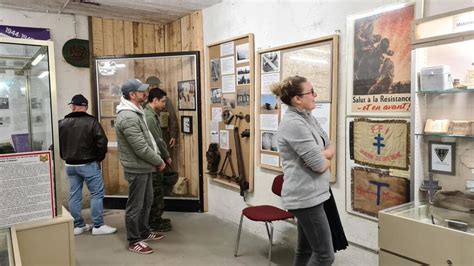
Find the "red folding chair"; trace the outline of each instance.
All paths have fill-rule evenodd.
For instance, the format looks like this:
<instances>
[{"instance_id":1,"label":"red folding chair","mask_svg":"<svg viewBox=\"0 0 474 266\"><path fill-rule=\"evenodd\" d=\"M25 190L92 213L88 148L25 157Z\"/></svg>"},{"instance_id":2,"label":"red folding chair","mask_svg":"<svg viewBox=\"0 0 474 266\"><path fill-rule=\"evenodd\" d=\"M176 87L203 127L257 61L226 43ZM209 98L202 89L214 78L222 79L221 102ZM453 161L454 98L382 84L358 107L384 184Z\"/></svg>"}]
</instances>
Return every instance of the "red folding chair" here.
<instances>
[{"instance_id":1,"label":"red folding chair","mask_svg":"<svg viewBox=\"0 0 474 266\"><path fill-rule=\"evenodd\" d=\"M267 232L269 239L269 251L268 256L269 264L271 264L271 257L273 241L273 226L272 222L277 221L285 220L295 218L291 213L287 211L273 206L267 205L261 205L259 206L253 206L243 209L240 221L237 238L234 256L237 256L239 245L242 227L243 221L244 216L250 220L260 222L264 222L266 227ZM272 192L280 197L283 183L283 175L279 175L274 178L272 186Z\"/></svg>"}]
</instances>

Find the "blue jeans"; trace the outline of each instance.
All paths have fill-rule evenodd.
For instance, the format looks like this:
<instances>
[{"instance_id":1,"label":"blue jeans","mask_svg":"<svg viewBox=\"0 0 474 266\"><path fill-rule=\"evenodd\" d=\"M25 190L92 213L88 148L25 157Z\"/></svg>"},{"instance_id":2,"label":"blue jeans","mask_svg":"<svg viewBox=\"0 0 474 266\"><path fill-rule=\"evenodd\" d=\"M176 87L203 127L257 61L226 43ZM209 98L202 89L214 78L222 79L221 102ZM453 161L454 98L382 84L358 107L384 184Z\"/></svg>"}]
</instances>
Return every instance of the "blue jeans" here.
<instances>
[{"instance_id":1,"label":"blue jeans","mask_svg":"<svg viewBox=\"0 0 474 266\"><path fill-rule=\"evenodd\" d=\"M74 219L74 227L84 227L85 223L82 217L81 211L82 207L82 190L84 182L85 181L91 196L91 214L94 226L95 228L104 225L103 216L104 183L98 161L79 166L66 166L66 170L69 180L70 186L69 205L69 209Z\"/></svg>"}]
</instances>

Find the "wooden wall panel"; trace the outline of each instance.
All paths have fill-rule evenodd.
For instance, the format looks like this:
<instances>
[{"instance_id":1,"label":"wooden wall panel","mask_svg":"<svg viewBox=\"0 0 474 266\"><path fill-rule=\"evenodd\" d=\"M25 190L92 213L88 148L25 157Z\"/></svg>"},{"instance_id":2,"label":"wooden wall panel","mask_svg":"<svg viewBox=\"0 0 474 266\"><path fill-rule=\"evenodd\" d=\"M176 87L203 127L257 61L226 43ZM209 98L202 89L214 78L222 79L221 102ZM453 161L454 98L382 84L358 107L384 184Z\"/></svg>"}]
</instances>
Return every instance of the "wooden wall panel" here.
<instances>
[{"instance_id":1,"label":"wooden wall panel","mask_svg":"<svg viewBox=\"0 0 474 266\"><path fill-rule=\"evenodd\" d=\"M93 43L92 44L93 49L92 47L93 56L100 56L104 55L103 30L103 22L102 18L100 18L92 17L90 21L91 21L92 25L92 31L91 31Z\"/></svg>"},{"instance_id":2,"label":"wooden wall panel","mask_svg":"<svg viewBox=\"0 0 474 266\"><path fill-rule=\"evenodd\" d=\"M113 20L111 19L103 19L103 29L104 51L104 55L113 55L114 53L114 47L113 30L114 32L113 25Z\"/></svg>"},{"instance_id":3,"label":"wooden wall panel","mask_svg":"<svg viewBox=\"0 0 474 266\"><path fill-rule=\"evenodd\" d=\"M113 23L113 37L114 55L125 55L125 51L124 32L124 21L114 20Z\"/></svg>"},{"instance_id":4,"label":"wooden wall panel","mask_svg":"<svg viewBox=\"0 0 474 266\"><path fill-rule=\"evenodd\" d=\"M93 57L104 56L116 56L150 53L176 52L187 51L200 51L203 58L202 12L198 11L166 25L150 24L94 17L90 18L91 26L91 49ZM130 69L135 77L143 81L148 77L154 75L159 77L162 82L161 87L165 90L176 109L178 116L178 125L182 115L193 115L193 135L179 134L178 144L174 150L174 165L180 176L186 177L190 180L188 190L193 196L197 196L199 187L197 170L199 166L198 157L198 111L177 111L178 103L177 82L192 79L195 73L191 66L192 62L180 59L154 60L141 60L134 63ZM119 179L118 183L106 189L108 191L126 191L126 182L123 178L123 171L119 165L116 149L111 148L104 165L104 179L110 181ZM203 63L200 61L201 77L203 77ZM204 146L202 155L206 154ZM203 83L200 88L204 88Z\"/></svg>"},{"instance_id":5,"label":"wooden wall panel","mask_svg":"<svg viewBox=\"0 0 474 266\"><path fill-rule=\"evenodd\" d=\"M124 43L125 55L135 54L134 53L134 46L133 23L129 21L124 21Z\"/></svg>"}]
</instances>

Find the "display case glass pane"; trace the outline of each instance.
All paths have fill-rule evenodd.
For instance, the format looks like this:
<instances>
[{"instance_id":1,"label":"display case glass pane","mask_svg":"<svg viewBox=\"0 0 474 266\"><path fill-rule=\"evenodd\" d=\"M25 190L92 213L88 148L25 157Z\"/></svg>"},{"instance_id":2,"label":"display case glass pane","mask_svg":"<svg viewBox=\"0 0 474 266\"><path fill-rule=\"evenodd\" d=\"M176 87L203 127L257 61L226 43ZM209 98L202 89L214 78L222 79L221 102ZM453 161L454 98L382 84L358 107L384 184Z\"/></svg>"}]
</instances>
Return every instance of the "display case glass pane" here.
<instances>
[{"instance_id":1,"label":"display case glass pane","mask_svg":"<svg viewBox=\"0 0 474 266\"><path fill-rule=\"evenodd\" d=\"M409 219L418 221L423 223L445 227L465 232L474 236L474 213L465 212L447 209L423 203L417 204L412 202L383 210L383 212L393 215Z\"/></svg>"},{"instance_id":2,"label":"display case glass pane","mask_svg":"<svg viewBox=\"0 0 474 266\"><path fill-rule=\"evenodd\" d=\"M13 266L14 264L13 257L12 244L10 230L9 228L3 228L5 229L0 229L0 265L5 266Z\"/></svg>"},{"instance_id":3,"label":"display case glass pane","mask_svg":"<svg viewBox=\"0 0 474 266\"><path fill-rule=\"evenodd\" d=\"M473 180L474 166L474 51L474 39L458 39L454 38L447 43L443 41L436 40L414 49L416 74L414 100L414 138L412 159L414 157L415 201L429 201L425 192L418 192L423 183L427 181L429 174L433 174L434 179L444 192L457 190L466 193L474 193L474 188L468 188L469 180Z\"/></svg>"},{"instance_id":4,"label":"display case glass pane","mask_svg":"<svg viewBox=\"0 0 474 266\"><path fill-rule=\"evenodd\" d=\"M200 118L199 93L199 79L198 60L194 51L187 54L169 54L141 55L136 57L112 58L100 58L95 60L98 94L98 116L109 140L107 158L102 162L106 196L113 196L126 197L128 193L128 182L124 179L123 169L119 161L115 131L116 108L122 98L121 87L124 81L134 78L138 79L144 83L151 78L155 83L149 88L153 88L159 80L159 87L166 92L168 101L171 105L172 112L161 111L159 115L164 141L169 144L173 137L176 141L176 145L172 147L168 145L173 163L165 172L164 183L164 193L166 197L185 199L197 199L199 195L200 165L200 149L199 142L200 128L198 123ZM193 131L181 130L181 117L186 117L192 124Z\"/></svg>"},{"instance_id":5,"label":"display case glass pane","mask_svg":"<svg viewBox=\"0 0 474 266\"><path fill-rule=\"evenodd\" d=\"M21 152L40 151L47 150L52 143L51 104L49 73L48 50L47 46L0 43L0 44L0 153L4 154Z\"/></svg>"}]
</instances>

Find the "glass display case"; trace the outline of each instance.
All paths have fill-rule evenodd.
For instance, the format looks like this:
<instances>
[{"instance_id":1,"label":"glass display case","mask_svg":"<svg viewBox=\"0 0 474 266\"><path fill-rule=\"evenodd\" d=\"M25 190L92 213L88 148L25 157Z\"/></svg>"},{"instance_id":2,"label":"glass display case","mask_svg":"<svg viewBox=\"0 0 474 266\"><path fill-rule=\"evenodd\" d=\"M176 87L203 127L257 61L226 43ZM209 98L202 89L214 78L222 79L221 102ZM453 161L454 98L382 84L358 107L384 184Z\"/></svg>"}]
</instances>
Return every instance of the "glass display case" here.
<instances>
[{"instance_id":1,"label":"glass display case","mask_svg":"<svg viewBox=\"0 0 474 266\"><path fill-rule=\"evenodd\" d=\"M387 209L379 212L379 265L471 265L474 260L474 214L466 212L460 212L434 206L430 204L424 203L417 204L412 202Z\"/></svg>"},{"instance_id":2,"label":"glass display case","mask_svg":"<svg viewBox=\"0 0 474 266\"><path fill-rule=\"evenodd\" d=\"M417 20L413 26L412 53L412 113L411 156L413 160L411 169L412 183L411 194L412 202L379 212L379 264L384 265L398 264L409 265L471 265L474 260L474 185L474 29L474 7Z\"/></svg>"},{"instance_id":3,"label":"glass display case","mask_svg":"<svg viewBox=\"0 0 474 266\"><path fill-rule=\"evenodd\" d=\"M4 228L6 229L0 229L0 265L5 266L11 266L15 265L14 262L13 253L12 242L9 228Z\"/></svg>"},{"instance_id":4,"label":"glass display case","mask_svg":"<svg viewBox=\"0 0 474 266\"><path fill-rule=\"evenodd\" d=\"M0 157L5 159L0 161L0 186L2 190L0 197L0 226L28 221L45 215L36 216L33 211L27 209L37 205L44 205L38 213L46 211L53 215L60 214L61 210L54 211L54 203L57 202L54 191L61 191L60 187L61 181L54 178L55 173L59 173L59 160L54 160L54 154L59 154L59 145L52 145L58 142L57 135L57 103L56 96L53 43L49 41L43 41L7 38L0 38ZM46 169L36 169L30 164L28 168L26 156L35 157L48 156L41 162L50 162ZM21 193L28 195L31 202L27 202L24 197L15 198ZM12 168L21 168L24 172L15 172ZM48 173L47 177L40 177L44 172ZM12 204L16 209L12 214ZM54 146L56 152L50 153ZM41 194L46 191L52 195ZM24 215L22 218L15 218ZM30 199L36 197L34 201Z\"/></svg>"},{"instance_id":5,"label":"glass display case","mask_svg":"<svg viewBox=\"0 0 474 266\"><path fill-rule=\"evenodd\" d=\"M33 45L14 43L8 40L4 40L0 45L0 154L48 150L53 142L52 109L50 83L50 68L47 45Z\"/></svg>"},{"instance_id":6,"label":"glass display case","mask_svg":"<svg viewBox=\"0 0 474 266\"><path fill-rule=\"evenodd\" d=\"M474 48L474 13L473 9L467 9L437 17L424 19L416 21L413 44L414 71L412 79L414 84L412 98L414 105L412 109L412 123L413 127L412 146L412 155L414 159L412 176L414 177L413 198L416 202L433 200L428 197L429 193L424 192L429 185L444 191L451 191L474 192L474 185L469 181L474 179ZM432 173L433 181L427 180Z\"/></svg>"},{"instance_id":7,"label":"glass display case","mask_svg":"<svg viewBox=\"0 0 474 266\"><path fill-rule=\"evenodd\" d=\"M128 193L128 183L124 178L123 168L120 163L115 132L116 107L120 103L122 95L121 86L124 81L135 78L143 82L152 84L150 88L158 86L167 93L167 108L159 113L160 124L162 128L163 138L168 145L172 161L172 165L165 170L164 184L165 206L166 210L180 210L197 211L202 210L202 176L201 113L199 52L178 52L174 53L149 54L120 57L99 57L95 59L97 98L97 114L109 140L107 156L102 165L102 169L106 194L104 204L110 208L124 208ZM170 145L174 139L175 145Z\"/></svg>"}]
</instances>

